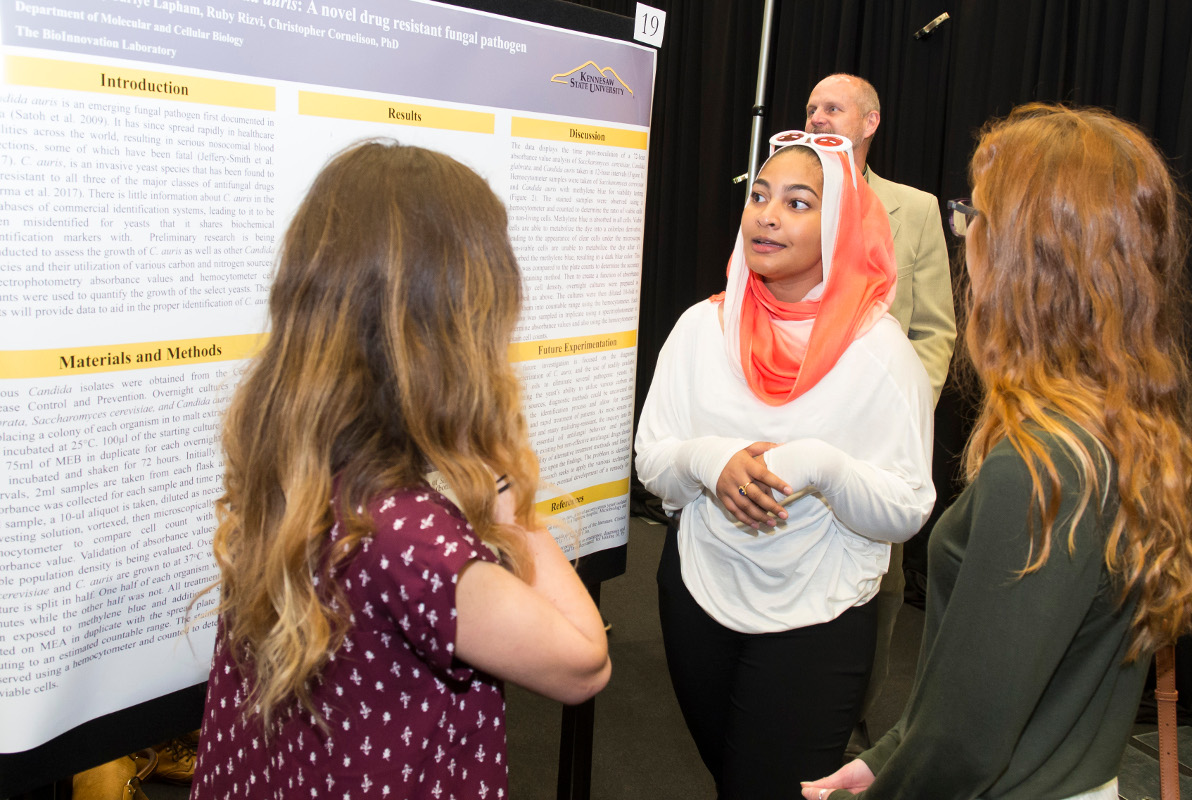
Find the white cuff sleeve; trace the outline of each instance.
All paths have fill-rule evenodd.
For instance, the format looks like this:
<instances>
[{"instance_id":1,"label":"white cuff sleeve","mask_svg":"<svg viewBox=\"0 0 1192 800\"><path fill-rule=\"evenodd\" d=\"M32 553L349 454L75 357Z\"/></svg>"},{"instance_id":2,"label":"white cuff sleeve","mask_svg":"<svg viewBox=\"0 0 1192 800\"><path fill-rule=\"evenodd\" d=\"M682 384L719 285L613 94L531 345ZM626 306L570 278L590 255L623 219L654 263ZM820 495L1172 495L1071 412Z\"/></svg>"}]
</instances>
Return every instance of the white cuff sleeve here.
<instances>
[{"instance_id":1,"label":"white cuff sleeve","mask_svg":"<svg viewBox=\"0 0 1192 800\"><path fill-rule=\"evenodd\" d=\"M763 457L769 469L789 483L796 493L805 488L818 492L830 506L839 523L858 534L877 541L900 542L911 538L926 520L934 503L935 491L930 479L923 481L913 476L924 474L924 470L900 469L896 466L883 468L853 458L837 448L821 440L807 438L783 444L765 453Z\"/></svg>"},{"instance_id":2,"label":"white cuff sleeve","mask_svg":"<svg viewBox=\"0 0 1192 800\"><path fill-rule=\"evenodd\" d=\"M639 431L636 462L639 478L649 491L661 498L664 508L669 511L678 510L698 497L705 489L714 497L717 482L728 460L737 452L753 442L746 439L709 436L680 441L673 439L645 443Z\"/></svg>"}]
</instances>

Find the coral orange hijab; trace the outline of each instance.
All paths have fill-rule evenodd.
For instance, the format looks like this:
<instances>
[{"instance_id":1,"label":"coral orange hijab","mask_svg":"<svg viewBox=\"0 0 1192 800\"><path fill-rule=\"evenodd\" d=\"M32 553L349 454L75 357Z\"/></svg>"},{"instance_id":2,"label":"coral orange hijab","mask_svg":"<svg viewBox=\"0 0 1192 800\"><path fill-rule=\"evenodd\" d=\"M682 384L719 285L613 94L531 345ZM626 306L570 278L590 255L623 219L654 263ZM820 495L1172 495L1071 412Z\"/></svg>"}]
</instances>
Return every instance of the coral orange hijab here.
<instances>
[{"instance_id":1,"label":"coral orange hijab","mask_svg":"<svg viewBox=\"0 0 1192 800\"><path fill-rule=\"evenodd\" d=\"M735 371L746 381L755 395L769 405L782 405L805 393L827 374L850 344L869 330L888 310L895 293L896 269L887 214L879 199L856 172L848 139L828 134L813 135L793 130L771 138L772 151L791 144L805 145L819 157L824 174L821 226L823 281L798 302L788 303L777 300L757 275L746 266L742 233L738 234L729 265L726 292L711 299L722 303L726 352Z\"/></svg>"}]
</instances>

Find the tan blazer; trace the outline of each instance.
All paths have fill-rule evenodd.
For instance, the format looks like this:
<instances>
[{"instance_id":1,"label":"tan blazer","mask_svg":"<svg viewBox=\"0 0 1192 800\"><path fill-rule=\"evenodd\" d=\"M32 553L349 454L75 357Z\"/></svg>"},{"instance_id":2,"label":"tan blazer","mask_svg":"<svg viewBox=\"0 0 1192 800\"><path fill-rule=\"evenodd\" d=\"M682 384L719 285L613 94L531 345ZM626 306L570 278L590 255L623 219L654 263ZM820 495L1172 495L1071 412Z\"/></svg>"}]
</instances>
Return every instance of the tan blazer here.
<instances>
[{"instance_id":1,"label":"tan blazer","mask_svg":"<svg viewBox=\"0 0 1192 800\"><path fill-rule=\"evenodd\" d=\"M867 167L863 175L886 209L893 239L898 276L896 294L890 312L899 322L928 373L937 403L948 373L956 337L956 328L950 269L938 203L935 196L912 187L888 181Z\"/></svg>"}]
</instances>

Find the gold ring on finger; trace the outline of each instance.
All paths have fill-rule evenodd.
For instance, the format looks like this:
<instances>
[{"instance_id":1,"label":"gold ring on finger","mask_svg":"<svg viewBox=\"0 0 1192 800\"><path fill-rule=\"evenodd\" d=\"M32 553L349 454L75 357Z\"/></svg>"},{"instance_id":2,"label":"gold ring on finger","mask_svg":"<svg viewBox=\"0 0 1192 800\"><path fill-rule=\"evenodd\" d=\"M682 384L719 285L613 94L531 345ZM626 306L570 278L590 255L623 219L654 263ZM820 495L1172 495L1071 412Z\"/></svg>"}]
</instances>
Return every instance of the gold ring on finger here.
<instances>
[{"instance_id":1,"label":"gold ring on finger","mask_svg":"<svg viewBox=\"0 0 1192 800\"><path fill-rule=\"evenodd\" d=\"M743 497L747 497L747 488L752 485L753 481L748 481L748 482L738 487L739 494Z\"/></svg>"}]
</instances>

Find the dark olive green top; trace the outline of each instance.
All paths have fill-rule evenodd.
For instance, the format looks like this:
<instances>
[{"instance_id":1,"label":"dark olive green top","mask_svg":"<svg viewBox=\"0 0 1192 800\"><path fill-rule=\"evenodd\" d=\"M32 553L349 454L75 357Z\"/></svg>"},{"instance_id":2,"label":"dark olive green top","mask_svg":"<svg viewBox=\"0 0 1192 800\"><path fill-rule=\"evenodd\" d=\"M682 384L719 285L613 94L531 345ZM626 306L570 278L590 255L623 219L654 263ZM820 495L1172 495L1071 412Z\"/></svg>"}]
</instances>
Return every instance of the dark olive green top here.
<instances>
[{"instance_id":1,"label":"dark olive green top","mask_svg":"<svg viewBox=\"0 0 1192 800\"><path fill-rule=\"evenodd\" d=\"M929 585L924 633L914 688L900 723L861 757L878 777L861 796L867 800L1003 800L1056 800L1092 789L1115 777L1139 702L1149 662L1146 657L1125 665L1134 601L1118 607L1118 591L1105 566L1105 540L1117 506L1115 492L1103 503L1107 469L1099 469L1102 492L1094 495L1076 527L1074 551L1068 551L1068 531L1078 503L1079 487L1074 461L1053 437L1044 437L1064 487L1049 558L1041 570L1019 576L1028 559L1032 517L1036 532L1041 524L1038 510L1031 508L1031 480L1024 461L1005 440L994 447L976 479L938 521L929 544ZM831 800L854 797L839 790ZM1096 458L1096 444L1084 438Z\"/></svg>"}]
</instances>

